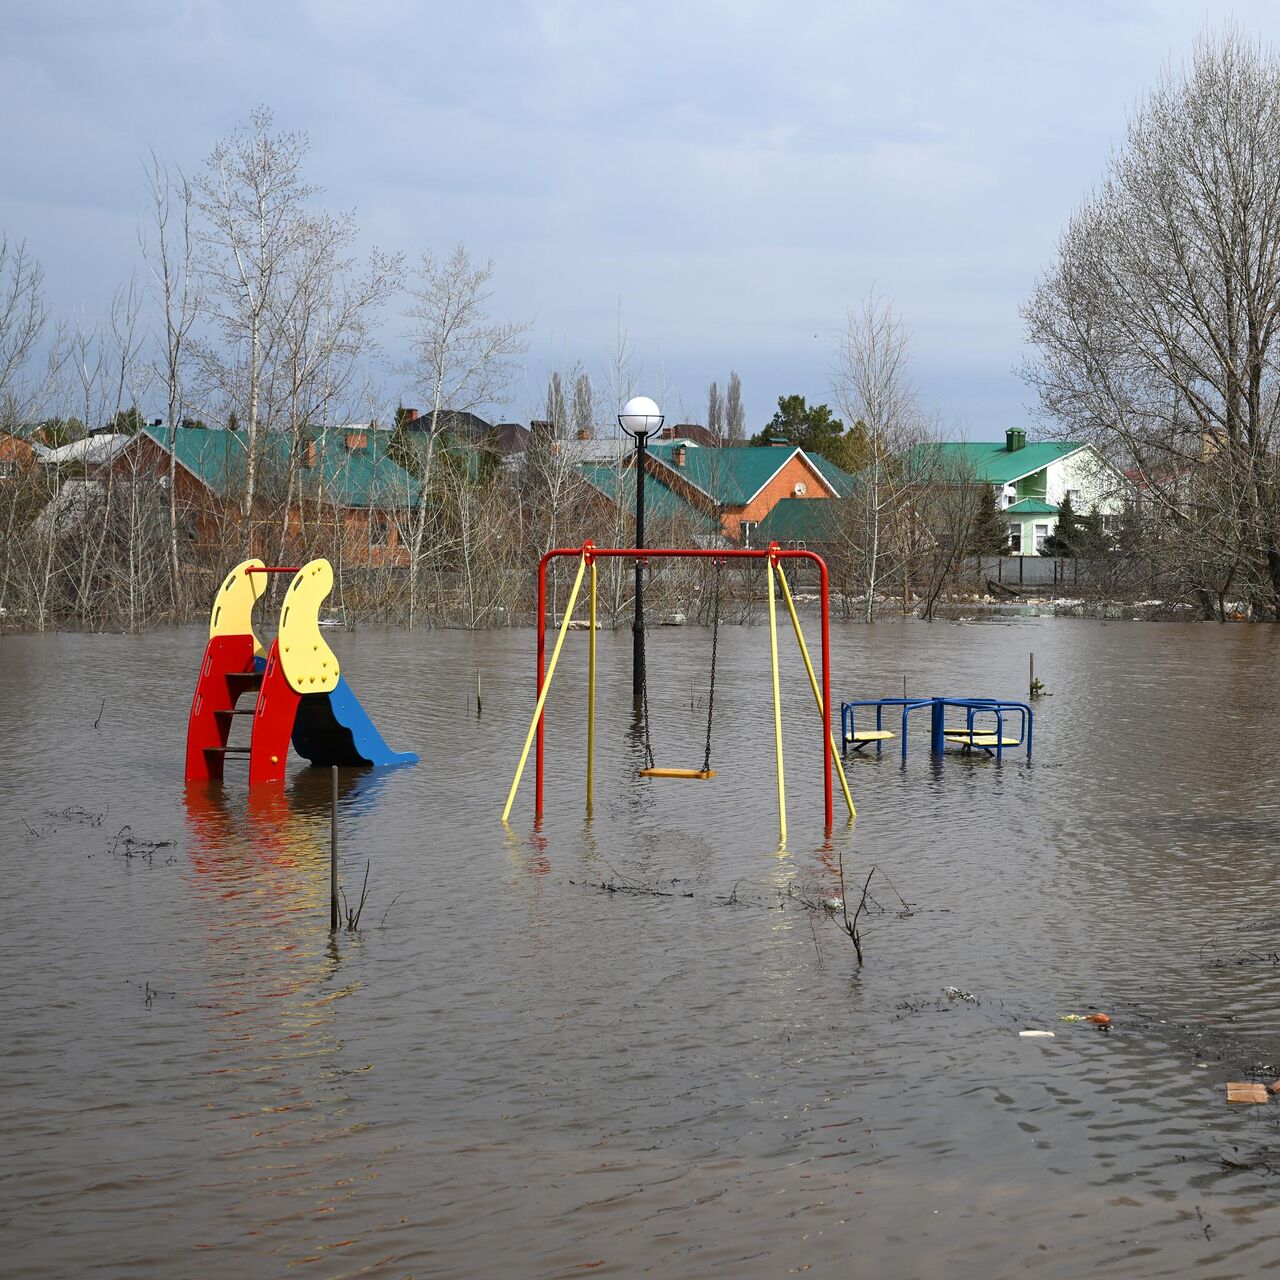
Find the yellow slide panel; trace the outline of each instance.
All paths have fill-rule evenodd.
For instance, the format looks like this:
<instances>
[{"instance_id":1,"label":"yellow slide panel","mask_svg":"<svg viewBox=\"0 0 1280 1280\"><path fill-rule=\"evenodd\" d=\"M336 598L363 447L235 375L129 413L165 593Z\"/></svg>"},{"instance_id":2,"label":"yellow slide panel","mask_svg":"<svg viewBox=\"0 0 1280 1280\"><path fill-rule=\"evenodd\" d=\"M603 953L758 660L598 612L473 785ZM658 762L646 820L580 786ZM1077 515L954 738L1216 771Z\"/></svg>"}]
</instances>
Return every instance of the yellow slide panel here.
<instances>
[{"instance_id":1,"label":"yellow slide panel","mask_svg":"<svg viewBox=\"0 0 1280 1280\"><path fill-rule=\"evenodd\" d=\"M333 568L326 559L320 558L309 562L298 571L285 594L277 637L281 667L290 687L297 693L332 692L338 685L340 673L338 660L323 638L318 625L318 610L333 587Z\"/></svg>"},{"instance_id":2,"label":"yellow slide panel","mask_svg":"<svg viewBox=\"0 0 1280 1280\"><path fill-rule=\"evenodd\" d=\"M232 569L220 586L214 600L210 615L209 636L246 635L253 636L255 655L265 658L266 652L253 629L252 615L255 604L266 589L267 575L263 573L247 573L248 569L265 567L262 559L248 559Z\"/></svg>"}]
</instances>

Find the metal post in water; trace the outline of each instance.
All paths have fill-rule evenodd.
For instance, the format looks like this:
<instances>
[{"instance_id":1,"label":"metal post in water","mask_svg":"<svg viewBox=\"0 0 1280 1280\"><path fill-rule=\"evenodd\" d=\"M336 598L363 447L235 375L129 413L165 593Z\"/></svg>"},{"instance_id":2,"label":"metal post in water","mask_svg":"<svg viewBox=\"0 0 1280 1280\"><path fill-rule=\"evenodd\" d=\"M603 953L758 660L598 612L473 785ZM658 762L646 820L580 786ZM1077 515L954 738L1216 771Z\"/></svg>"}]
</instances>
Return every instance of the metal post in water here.
<instances>
[{"instance_id":1,"label":"metal post in water","mask_svg":"<svg viewBox=\"0 0 1280 1280\"><path fill-rule=\"evenodd\" d=\"M336 932L339 924L338 879L338 767L334 765L331 769L331 836L330 879L330 932Z\"/></svg>"},{"instance_id":2,"label":"metal post in water","mask_svg":"<svg viewBox=\"0 0 1280 1280\"><path fill-rule=\"evenodd\" d=\"M476 674L476 700L477 718L480 718L482 711L482 700L481 677L480 668L478 666Z\"/></svg>"},{"instance_id":3,"label":"metal post in water","mask_svg":"<svg viewBox=\"0 0 1280 1280\"><path fill-rule=\"evenodd\" d=\"M1029 653L1029 698L1035 698L1034 652Z\"/></svg>"}]
</instances>

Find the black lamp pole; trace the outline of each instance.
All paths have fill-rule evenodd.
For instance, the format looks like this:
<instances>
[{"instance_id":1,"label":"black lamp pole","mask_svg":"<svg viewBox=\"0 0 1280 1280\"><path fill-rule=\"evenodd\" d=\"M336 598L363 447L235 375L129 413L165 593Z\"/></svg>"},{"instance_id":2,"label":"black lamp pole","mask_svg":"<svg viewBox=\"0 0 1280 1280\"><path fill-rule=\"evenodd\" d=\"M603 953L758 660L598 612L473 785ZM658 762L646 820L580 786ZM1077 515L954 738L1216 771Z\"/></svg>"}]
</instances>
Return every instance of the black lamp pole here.
<instances>
[{"instance_id":1,"label":"black lamp pole","mask_svg":"<svg viewBox=\"0 0 1280 1280\"><path fill-rule=\"evenodd\" d=\"M619 427L636 441L634 464L636 475L635 548L640 551L645 548L644 497L646 450L648 436L661 428L664 418L657 404L648 397L639 396L629 399L618 416ZM645 662L643 596L644 566L641 557L636 556L633 638L633 691L634 709L637 716L643 715L645 686Z\"/></svg>"},{"instance_id":2,"label":"black lamp pole","mask_svg":"<svg viewBox=\"0 0 1280 1280\"><path fill-rule=\"evenodd\" d=\"M643 609L643 587L644 567L641 558L637 557L635 564L634 613L633 630L633 695L634 709L637 714L643 713L645 678L644 616ZM635 433L636 445L635 459L636 481L636 549L642 549L645 545L644 504L644 490L647 432L641 431Z\"/></svg>"}]
</instances>

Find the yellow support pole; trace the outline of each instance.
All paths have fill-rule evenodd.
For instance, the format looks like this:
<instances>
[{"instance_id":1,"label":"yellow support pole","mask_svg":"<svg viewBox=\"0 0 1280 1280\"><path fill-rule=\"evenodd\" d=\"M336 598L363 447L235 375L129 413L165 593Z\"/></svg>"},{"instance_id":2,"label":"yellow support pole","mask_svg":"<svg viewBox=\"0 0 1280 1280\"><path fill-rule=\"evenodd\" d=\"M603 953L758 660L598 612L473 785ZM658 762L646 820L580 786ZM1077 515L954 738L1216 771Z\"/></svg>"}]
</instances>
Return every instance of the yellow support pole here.
<instances>
[{"instance_id":1,"label":"yellow support pole","mask_svg":"<svg viewBox=\"0 0 1280 1280\"><path fill-rule=\"evenodd\" d=\"M815 699L820 718L824 711L823 699L799 621L793 598L783 570L780 564L776 570L783 597L788 609L804 663ZM828 734L828 747L837 771L850 816L856 818L856 811L840 756L833 737Z\"/></svg>"},{"instance_id":2,"label":"yellow support pole","mask_svg":"<svg viewBox=\"0 0 1280 1280\"><path fill-rule=\"evenodd\" d=\"M585 554L580 561L579 568L566 606L561 625L534 713L502 815L502 822L507 823L528 756L534 740L538 723L542 715L560 653L569 628L577 598L587 564Z\"/></svg>"},{"instance_id":3,"label":"yellow support pole","mask_svg":"<svg viewBox=\"0 0 1280 1280\"><path fill-rule=\"evenodd\" d=\"M775 738L777 767L777 787L778 793L780 845L785 847L787 835L786 809L779 669L774 572L775 567L771 559L766 561L769 579L769 590L768 594Z\"/></svg>"},{"instance_id":4,"label":"yellow support pole","mask_svg":"<svg viewBox=\"0 0 1280 1280\"><path fill-rule=\"evenodd\" d=\"M593 557L590 564L589 583L589 620L587 728L586 813L591 816L593 804L593 776L597 640L596 635L597 600L597 567Z\"/></svg>"}]
</instances>

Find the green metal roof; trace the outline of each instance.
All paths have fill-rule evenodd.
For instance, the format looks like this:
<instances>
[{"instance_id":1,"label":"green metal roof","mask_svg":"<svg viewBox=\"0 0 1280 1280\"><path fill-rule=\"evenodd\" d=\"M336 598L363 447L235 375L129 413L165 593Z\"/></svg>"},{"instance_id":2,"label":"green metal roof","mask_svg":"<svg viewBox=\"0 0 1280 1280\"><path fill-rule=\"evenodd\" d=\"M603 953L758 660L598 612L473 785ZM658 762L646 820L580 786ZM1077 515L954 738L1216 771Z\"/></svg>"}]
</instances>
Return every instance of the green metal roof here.
<instances>
[{"instance_id":1,"label":"green metal roof","mask_svg":"<svg viewBox=\"0 0 1280 1280\"><path fill-rule=\"evenodd\" d=\"M939 442L914 446L906 456L909 464L925 466L936 461L954 467L958 477L974 479L994 484L1005 484L1043 469L1052 463L1084 447L1081 443L1049 442L1029 443L1011 453L1004 442Z\"/></svg>"},{"instance_id":2,"label":"green metal roof","mask_svg":"<svg viewBox=\"0 0 1280 1280\"><path fill-rule=\"evenodd\" d=\"M1059 510L1057 506L1046 503L1037 499L1027 498L1012 504L1003 510L1002 514L1031 515L1057 515Z\"/></svg>"},{"instance_id":3,"label":"green metal roof","mask_svg":"<svg viewBox=\"0 0 1280 1280\"><path fill-rule=\"evenodd\" d=\"M718 522L708 512L701 510L661 482L653 483L654 477L648 475L645 491L645 510L647 519L676 519L701 521L710 528L716 527ZM612 501L630 512L634 504L635 485L633 472L629 469L621 471L617 467L606 464L580 464L577 471L586 481Z\"/></svg>"},{"instance_id":4,"label":"green metal roof","mask_svg":"<svg viewBox=\"0 0 1280 1280\"><path fill-rule=\"evenodd\" d=\"M311 498L322 492L326 500L339 506L358 508L376 505L413 506L421 493L417 480L388 457L389 434L366 428L364 449L347 449L348 428L306 432L303 442L316 444L316 459L313 467L306 467L302 458L296 460L301 492ZM180 428L173 430L176 461L219 497L236 493L244 486L247 469L247 435L241 432L212 429ZM262 432L259 437L259 457L256 486L265 498L279 490L281 497L288 478L290 435L280 432ZM165 429L143 428L146 435L167 451L169 432Z\"/></svg>"},{"instance_id":5,"label":"green metal roof","mask_svg":"<svg viewBox=\"0 0 1280 1280\"><path fill-rule=\"evenodd\" d=\"M705 448L687 445L684 466L676 467L671 455L678 442L650 446L649 451L655 459L699 488L721 506L741 506L746 504L794 454L800 453L831 487L842 493L851 476L820 455L810 454L797 447L743 447Z\"/></svg>"},{"instance_id":6,"label":"green metal roof","mask_svg":"<svg viewBox=\"0 0 1280 1280\"><path fill-rule=\"evenodd\" d=\"M769 542L787 543L800 541L821 543L836 541L840 536L841 502L828 498L792 498L781 499L761 522L753 538L753 545L765 545Z\"/></svg>"}]
</instances>

